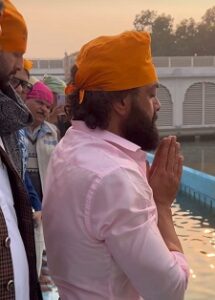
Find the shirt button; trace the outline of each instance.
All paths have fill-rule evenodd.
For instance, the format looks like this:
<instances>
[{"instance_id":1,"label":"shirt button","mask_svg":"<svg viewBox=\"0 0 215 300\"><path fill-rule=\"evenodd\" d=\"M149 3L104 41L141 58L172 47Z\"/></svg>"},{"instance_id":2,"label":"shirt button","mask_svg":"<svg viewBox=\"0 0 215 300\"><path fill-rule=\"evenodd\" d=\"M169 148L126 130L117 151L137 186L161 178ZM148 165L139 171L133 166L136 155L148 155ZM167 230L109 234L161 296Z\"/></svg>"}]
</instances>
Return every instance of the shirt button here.
<instances>
[{"instance_id":1,"label":"shirt button","mask_svg":"<svg viewBox=\"0 0 215 300\"><path fill-rule=\"evenodd\" d=\"M14 290L14 281L13 280L9 280L7 284L7 291L10 292Z\"/></svg>"},{"instance_id":2,"label":"shirt button","mask_svg":"<svg viewBox=\"0 0 215 300\"><path fill-rule=\"evenodd\" d=\"M11 241L10 237L7 237L5 240L5 246L6 248L10 248L10 245Z\"/></svg>"}]
</instances>

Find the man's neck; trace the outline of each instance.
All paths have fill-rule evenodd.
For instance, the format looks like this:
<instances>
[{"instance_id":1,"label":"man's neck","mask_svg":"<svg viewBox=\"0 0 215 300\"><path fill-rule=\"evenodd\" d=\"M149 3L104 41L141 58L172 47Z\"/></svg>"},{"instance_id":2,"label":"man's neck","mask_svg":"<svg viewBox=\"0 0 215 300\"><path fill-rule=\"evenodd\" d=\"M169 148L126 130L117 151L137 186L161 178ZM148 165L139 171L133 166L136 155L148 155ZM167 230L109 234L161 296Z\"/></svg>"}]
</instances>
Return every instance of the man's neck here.
<instances>
[{"instance_id":1,"label":"man's neck","mask_svg":"<svg viewBox=\"0 0 215 300\"><path fill-rule=\"evenodd\" d=\"M30 130L33 132L36 128L41 127L42 124L40 123L34 123L30 125Z\"/></svg>"},{"instance_id":2,"label":"man's neck","mask_svg":"<svg viewBox=\"0 0 215 300\"><path fill-rule=\"evenodd\" d=\"M120 129L120 127L118 123L118 122L111 121L106 129L108 131L121 137L123 137L123 135Z\"/></svg>"}]
</instances>

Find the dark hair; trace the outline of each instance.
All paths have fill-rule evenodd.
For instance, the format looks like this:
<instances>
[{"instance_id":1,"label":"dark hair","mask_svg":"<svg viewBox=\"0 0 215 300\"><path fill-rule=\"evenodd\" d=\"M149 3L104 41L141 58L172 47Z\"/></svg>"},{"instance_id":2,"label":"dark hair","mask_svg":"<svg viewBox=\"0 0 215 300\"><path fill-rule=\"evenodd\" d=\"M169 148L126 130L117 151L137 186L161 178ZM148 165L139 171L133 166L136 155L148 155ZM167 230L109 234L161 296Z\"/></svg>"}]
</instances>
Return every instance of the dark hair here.
<instances>
[{"instance_id":1,"label":"dark hair","mask_svg":"<svg viewBox=\"0 0 215 300\"><path fill-rule=\"evenodd\" d=\"M70 72L70 82L74 83L75 79L76 71L77 73L78 68L76 64L75 64L71 67Z\"/></svg>"},{"instance_id":2,"label":"dark hair","mask_svg":"<svg viewBox=\"0 0 215 300\"><path fill-rule=\"evenodd\" d=\"M106 129L109 124L111 114L113 102L118 101L122 101L126 96L131 95L135 96L138 92L138 88L126 90L120 91L85 91L83 102L80 105L79 100L79 90L75 90L68 98L68 103L70 107L70 113L69 117L73 120L80 120L84 121L89 128L94 129L98 127L101 129Z\"/></svg>"}]
</instances>

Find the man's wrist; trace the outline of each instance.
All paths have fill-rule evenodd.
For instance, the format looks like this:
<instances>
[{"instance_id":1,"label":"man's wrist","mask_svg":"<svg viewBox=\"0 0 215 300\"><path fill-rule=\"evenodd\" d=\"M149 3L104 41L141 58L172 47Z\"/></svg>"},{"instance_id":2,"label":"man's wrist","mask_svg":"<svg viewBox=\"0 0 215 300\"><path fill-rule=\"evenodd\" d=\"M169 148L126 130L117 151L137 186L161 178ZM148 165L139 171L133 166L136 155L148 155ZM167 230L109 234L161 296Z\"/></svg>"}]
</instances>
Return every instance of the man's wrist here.
<instances>
[{"instance_id":1,"label":"man's wrist","mask_svg":"<svg viewBox=\"0 0 215 300\"><path fill-rule=\"evenodd\" d=\"M166 204L160 203L156 203L158 213L161 214L168 214L172 215L171 206L169 206Z\"/></svg>"}]
</instances>

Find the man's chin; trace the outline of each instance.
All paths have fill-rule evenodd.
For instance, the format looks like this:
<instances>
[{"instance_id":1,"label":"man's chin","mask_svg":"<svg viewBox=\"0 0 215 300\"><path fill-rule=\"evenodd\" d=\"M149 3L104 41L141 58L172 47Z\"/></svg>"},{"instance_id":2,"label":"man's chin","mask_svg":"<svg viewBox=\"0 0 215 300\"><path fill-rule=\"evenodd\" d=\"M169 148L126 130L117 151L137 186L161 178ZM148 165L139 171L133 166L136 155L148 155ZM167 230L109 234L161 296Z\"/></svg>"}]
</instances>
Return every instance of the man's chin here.
<instances>
[{"instance_id":1,"label":"man's chin","mask_svg":"<svg viewBox=\"0 0 215 300\"><path fill-rule=\"evenodd\" d=\"M40 115L41 114L37 114L35 120L36 118L36 120L38 124L42 124L45 120L45 117Z\"/></svg>"}]
</instances>

